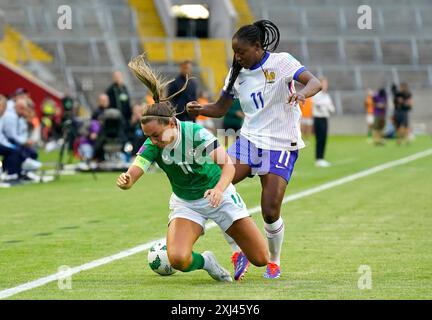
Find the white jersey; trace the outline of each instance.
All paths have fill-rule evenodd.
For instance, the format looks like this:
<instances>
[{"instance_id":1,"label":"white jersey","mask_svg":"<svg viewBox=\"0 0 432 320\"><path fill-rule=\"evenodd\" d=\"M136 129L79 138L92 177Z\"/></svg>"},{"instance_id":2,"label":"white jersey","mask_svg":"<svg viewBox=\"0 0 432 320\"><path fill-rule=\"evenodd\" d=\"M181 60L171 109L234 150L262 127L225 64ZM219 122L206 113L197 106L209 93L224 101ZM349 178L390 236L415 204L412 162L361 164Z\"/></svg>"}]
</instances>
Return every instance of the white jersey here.
<instances>
[{"instance_id":1,"label":"white jersey","mask_svg":"<svg viewBox=\"0 0 432 320\"><path fill-rule=\"evenodd\" d=\"M259 148L270 150L296 150L304 147L305 145L301 137L300 125L301 111L298 103L292 105L288 104L289 95L295 91L294 82L305 68L294 57L287 53L266 53L260 63L248 69L243 68L235 82L232 91L228 93L239 99L241 107L245 115L244 122L240 133ZM230 73L228 73L223 90L226 94Z\"/></svg>"}]
</instances>

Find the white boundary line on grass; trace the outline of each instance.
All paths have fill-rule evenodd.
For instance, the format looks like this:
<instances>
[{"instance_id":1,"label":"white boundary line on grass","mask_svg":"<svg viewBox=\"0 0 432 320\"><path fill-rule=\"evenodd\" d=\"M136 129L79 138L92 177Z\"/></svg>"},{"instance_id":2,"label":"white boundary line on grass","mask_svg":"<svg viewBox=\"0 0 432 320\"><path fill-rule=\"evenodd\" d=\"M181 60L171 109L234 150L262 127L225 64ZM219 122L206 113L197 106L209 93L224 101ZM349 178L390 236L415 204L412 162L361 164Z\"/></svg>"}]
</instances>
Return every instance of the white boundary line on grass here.
<instances>
[{"instance_id":1,"label":"white boundary line on grass","mask_svg":"<svg viewBox=\"0 0 432 320\"><path fill-rule=\"evenodd\" d=\"M413 155L376 166L359 172L306 190L295 194L290 195L284 198L283 203L286 203L292 201L347 183L376 173L396 166L408 163L427 156L432 155L432 149L427 149L427 150L413 154ZM120 252L116 254L93 261L71 269L67 272L67 276L71 276L80 272L98 267L127 257L149 249L156 241L164 240L161 238ZM18 286L0 291L0 299L8 298L19 293L33 289L61 279L64 279L66 275L65 272L57 272L57 273L22 284ZM253 214L261 211L261 206L257 206L248 210L249 214ZM215 222L211 222L206 225L207 230L216 226Z\"/></svg>"}]
</instances>

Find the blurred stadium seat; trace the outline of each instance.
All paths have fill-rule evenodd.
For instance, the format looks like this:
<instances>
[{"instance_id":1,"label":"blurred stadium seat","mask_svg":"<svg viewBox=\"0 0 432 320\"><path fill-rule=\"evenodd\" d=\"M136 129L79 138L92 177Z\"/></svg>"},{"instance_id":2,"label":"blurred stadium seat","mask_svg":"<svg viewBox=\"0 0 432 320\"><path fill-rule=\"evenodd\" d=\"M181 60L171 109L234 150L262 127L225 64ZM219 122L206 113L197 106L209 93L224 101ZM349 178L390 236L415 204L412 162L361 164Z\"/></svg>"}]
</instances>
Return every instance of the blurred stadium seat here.
<instances>
[{"instance_id":1,"label":"blurred stadium seat","mask_svg":"<svg viewBox=\"0 0 432 320\"><path fill-rule=\"evenodd\" d=\"M288 51L319 75L327 75L330 80L330 90L336 101L340 113L363 112L357 101L367 88L389 87L393 82L408 82L413 90L423 90L432 88L432 19L432 4L430 0L395 0L390 4L385 0L335 0L331 1L315 0L232 0L232 6L237 11L238 26L263 18L272 20L280 28L281 36L279 51ZM12 45L8 44L8 60L19 61L24 68L39 72L38 77L60 90L66 88L79 89L84 81L91 79L90 97L104 90L110 81L110 73L118 68L127 73L127 63L132 56L147 50L149 60L171 79L177 72L176 63L185 59L194 60L194 75L200 75L200 83L208 88L214 95L218 95L231 62L230 38L220 39L177 38L168 36L155 2L151 0L123 0L93 1L77 0L70 3L73 13L73 30L62 31L57 28L57 7L64 3L59 0L28 0L24 9L20 3L13 0L2 0L2 9L5 13L5 21L10 27L6 32L7 43L11 42L11 30L16 30L20 37L31 40L31 59L38 60L40 67L32 69L23 57L18 57L18 42ZM372 8L372 30L360 30L357 25L358 6L367 4ZM134 99L141 99L145 89L129 73L125 79ZM4 39L0 48L6 47Z\"/></svg>"},{"instance_id":2,"label":"blurred stadium seat","mask_svg":"<svg viewBox=\"0 0 432 320\"><path fill-rule=\"evenodd\" d=\"M233 0L231 1L234 7L237 12L238 18L237 28L238 28L244 25L253 23L255 19L252 12L248 2L247 0Z\"/></svg>"},{"instance_id":3,"label":"blurred stadium seat","mask_svg":"<svg viewBox=\"0 0 432 320\"><path fill-rule=\"evenodd\" d=\"M390 87L392 83L408 82L412 90L428 90L432 84L432 40L430 36L431 26L432 2L428 0L409 1L399 0L390 2L383 0L374 1L362 0L335 0L331 1L313 0L270 0L266 1L248 0L257 19L270 19L278 25L282 36L280 50L290 52L317 74L329 76L330 90L335 99L339 112L345 114L364 113L362 99L366 88ZM360 5L369 5L372 9L372 30L360 30L356 24L360 14L356 11Z\"/></svg>"}]
</instances>

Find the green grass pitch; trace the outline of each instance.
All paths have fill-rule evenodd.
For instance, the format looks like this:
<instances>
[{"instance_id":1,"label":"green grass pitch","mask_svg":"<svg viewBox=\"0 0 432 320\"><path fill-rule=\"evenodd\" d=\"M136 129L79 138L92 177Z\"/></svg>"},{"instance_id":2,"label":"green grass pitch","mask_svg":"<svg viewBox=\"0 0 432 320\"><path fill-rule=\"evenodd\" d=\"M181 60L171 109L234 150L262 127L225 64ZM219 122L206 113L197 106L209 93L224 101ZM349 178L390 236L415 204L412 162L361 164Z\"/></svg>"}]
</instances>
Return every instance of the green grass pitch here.
<instances>
[{"instance_id":1,"label":"green grass pitch","mask_svg":"<svg viewBox=\"0 0 432 320\"><path fill-rule=\"evenodd\" d=\"M242 283L225 284L216 282L203 271L161 277L151 271L147 264L147 251L77 274L72 277L72 290L60 290L56 282L14 295L7 299L432 299L432 156L428 156L285 204L281 208L286 227L282 259L282 277L272 281L262 277L264 269L252 266ZM122 191L115 186L116 174L99 174L95 181L89 173L62 177L59 181L40 185L32 185L0 190L0 291L55 273L61 265L74 267L136 246L163 237L166 231L170 185L162 172L145 175L131 191ZM418 136L412 145L400 147L390 140L384 148L367 144L364 137L348 136L331 136L328 142L327 159L334 165L329 168L316 168L313 164L313 143L302 151L286 194L290 195L360 171L432 148L432 138L427 136ZM212 250L222 265L231 270L230 251L218 228L211 228L196 244L195 251ZM244 180L236 186L249 208L259 205L260 193L259 178ZM358 289L359 268L362 264L371 268L372 289ZM262 218L257 213L254 218L262 231Z\"/></svg>"}]
</instances>

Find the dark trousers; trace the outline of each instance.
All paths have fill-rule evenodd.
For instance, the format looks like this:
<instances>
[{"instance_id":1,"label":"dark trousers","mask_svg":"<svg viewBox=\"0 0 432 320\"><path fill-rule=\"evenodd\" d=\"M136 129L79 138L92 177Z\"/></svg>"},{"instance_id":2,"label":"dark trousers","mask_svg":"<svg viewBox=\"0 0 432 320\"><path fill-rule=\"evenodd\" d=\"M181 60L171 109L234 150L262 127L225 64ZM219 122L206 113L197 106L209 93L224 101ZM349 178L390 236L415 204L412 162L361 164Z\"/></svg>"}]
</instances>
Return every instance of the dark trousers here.
<instances>
[{"instance_id":1,"label":"dark trousers","mask_svg":"<svg viewBox=\"0 0 432 320\"><path fill-rule=\"evenodd\" d=\"M324 159L325 148L326 144L328 128L328 122L327 118L322 118L314 117L314 131L316 139L316 159Z\"/></svg>"},{"instance_id":2,"label":"dark trousers","mask_svg":"<svg viewBox=\"0 0 432 320\"><path fill-rule=\"evenodd\" d=\"M13 139L9 139L10 142L16 146L16 149L20 154L23 159L30 158L36 160L37 160L38 156L37 151L32 149L32 148L22 145Z\"/></svg>"},{"instance_id":3,"label":"dark trousers","mask_svg":"<svg viewBox=\"0 0 432 320\"><path fill-rule=\"evenodd\" d=\"M37 160L38 156L38 154L34 149L24 146L17 146L17 150L20 154L23 159L30 158L36 160Z\"/></svg>"},{"instance_id":4,"label":"dark trousers","mask_svg":"<svg viewBox=\"0 0 432 320\"><path fill-rule=\"evenodd\" d=\"M3 145L0 145L0 156L4 156L3 163L3 170L9 174L20 174L21 170L21 166L24 159L23 158L18 150L7 147Z\"/></svg>"}]
</instances>

